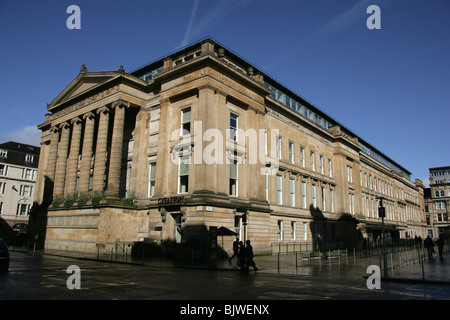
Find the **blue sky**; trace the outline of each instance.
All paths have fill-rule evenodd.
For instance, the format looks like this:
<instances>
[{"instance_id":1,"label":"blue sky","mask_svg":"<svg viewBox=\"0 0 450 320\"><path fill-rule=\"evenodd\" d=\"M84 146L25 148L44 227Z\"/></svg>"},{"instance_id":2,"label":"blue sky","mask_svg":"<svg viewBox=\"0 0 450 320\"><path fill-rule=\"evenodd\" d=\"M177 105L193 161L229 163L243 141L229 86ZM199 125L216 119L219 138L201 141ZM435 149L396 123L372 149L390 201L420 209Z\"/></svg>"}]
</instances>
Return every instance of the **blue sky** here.
<instances>
[{"instance_id":1,"label":"blue sky","mask_svg":"<svg viewBox=\"0 0 450 320\"><path fill-rule=\"evenodd\" d=\"M241 0L215 0L115 1L95 0L21 1L1 0L0 5L0 51L2 76L0 80L1 96L0 141L14 140L25 143L39 144L40 138L36 125L43 123L46 106L78 75L81 65L85 63L89 71L117 70L122 64L127 72L207 36L211 37L250 62L313 104L411 172L413 178L428 179L428 168L450 164L450 0L372 0L368 1L346 0L295 0L291 1ZM70 30L66 27L67 7L74 4L81 8L81 30ZM368 30L366 20L371 16L365 12L369 5L378 5L381 12L381 30Z\"/></svg>"}]
</instances>

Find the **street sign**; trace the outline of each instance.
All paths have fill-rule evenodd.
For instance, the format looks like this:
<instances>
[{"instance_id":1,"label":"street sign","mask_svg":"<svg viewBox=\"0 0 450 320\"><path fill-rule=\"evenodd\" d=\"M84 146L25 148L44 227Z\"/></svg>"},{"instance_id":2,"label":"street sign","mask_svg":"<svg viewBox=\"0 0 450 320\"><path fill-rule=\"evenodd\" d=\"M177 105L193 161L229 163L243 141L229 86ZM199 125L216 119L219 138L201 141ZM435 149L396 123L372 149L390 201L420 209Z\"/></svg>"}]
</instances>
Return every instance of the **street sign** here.
<instances>
[{"instance_id":1,"label":"street sign","mask_svg":"<svg viewBox=\"0 0 450 320\"><path fill-rule=\"evenodd\" d=\"M378 208L379 218L385 218L385 207L380 207Z\"/></svg>"}]
</instances>

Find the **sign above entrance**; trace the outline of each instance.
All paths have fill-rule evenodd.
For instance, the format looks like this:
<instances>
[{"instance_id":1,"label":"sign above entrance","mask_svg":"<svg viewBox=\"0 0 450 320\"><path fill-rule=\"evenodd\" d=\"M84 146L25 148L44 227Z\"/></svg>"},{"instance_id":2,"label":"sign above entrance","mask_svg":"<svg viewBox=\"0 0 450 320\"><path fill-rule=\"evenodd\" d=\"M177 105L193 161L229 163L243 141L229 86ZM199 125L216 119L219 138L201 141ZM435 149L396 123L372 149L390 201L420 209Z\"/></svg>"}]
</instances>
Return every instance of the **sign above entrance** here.
<instances>
[{"instance_id":1,"label":"sign above entrance","mask_svg":"<svg viewBox=\"0 0 450 320\"><path fill-rule=\"evenodd\" d=\"M159 198L158 200L158 204L168 204L183 203L184 201L184 196L173 196L175 197Z\"/></svg>"}]
</instances>

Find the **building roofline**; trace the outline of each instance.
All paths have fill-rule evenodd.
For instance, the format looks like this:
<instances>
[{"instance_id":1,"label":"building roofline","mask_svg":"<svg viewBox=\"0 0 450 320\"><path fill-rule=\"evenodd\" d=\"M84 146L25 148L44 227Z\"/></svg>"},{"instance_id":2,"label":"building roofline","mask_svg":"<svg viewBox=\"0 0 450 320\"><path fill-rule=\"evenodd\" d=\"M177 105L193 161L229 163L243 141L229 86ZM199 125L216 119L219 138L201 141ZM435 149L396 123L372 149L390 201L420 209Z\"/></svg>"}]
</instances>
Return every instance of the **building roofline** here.
<instances>
[{"instance_id":1,"label":"building roofline","mask_svg":"<svg viewBox=\"0 0 450 320\"><path fill-rule=\"evenodd\" d=\"M450 166L444 166L440 167L435 167L429 168L429 171L433 170L437 170L450 169Z\"/></svg>"},{"instance_id":2,"label":"building roofline","mask_svg":"<svg viewBox=\"0 0 450 320\"><path fill-rule=\"evenodd\" d=\"M135 76L146 71L150 70L155 67L163 65L165 59L179 55L191 51L195 48L206 42L210 42L216 46L223 48L232 59L246 67L252 67L257 72L261 73L264 79L264 82L272 83L275 87L279 87L285 92L292 94L293 98L299 99L302 103L306 103L312 110L325 119L332 125L338 125L350 134L357 137L358 141L380 155L388 161L409 175L412 173L386 155L381 151L339 122L312 103L276 79L260 68L239 55L216 40L209 36L207 36L184 47L178 50L173 51L166 55L139 67L129 72L131 74Z\"/></svg>"}]
</instances>

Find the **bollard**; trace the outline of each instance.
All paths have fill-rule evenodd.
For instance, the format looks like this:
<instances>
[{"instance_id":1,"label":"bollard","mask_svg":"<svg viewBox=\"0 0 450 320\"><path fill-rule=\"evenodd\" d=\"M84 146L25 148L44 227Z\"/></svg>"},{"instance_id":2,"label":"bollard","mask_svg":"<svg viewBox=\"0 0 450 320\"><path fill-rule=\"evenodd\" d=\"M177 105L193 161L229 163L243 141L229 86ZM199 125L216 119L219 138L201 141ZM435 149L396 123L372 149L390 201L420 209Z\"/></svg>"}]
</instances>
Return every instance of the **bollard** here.
<instances>
[{"instance_id":1,"label":"bollard","mask_svg":"<svg viewBox=\"0 0 450 320\"><path fill-rule=\"evenodd\" d=\"M392 249L390 253L391 267L391 272L393 276L393 256Z\"/></svg>"},{"instance_id":2,"label":"bollard","mask_svg":"<svg viewBox=\"0 0 450 320\"><path fill-rule=\"evenodd\" d=\"M278 253L278 257L277 266L278 272L280 269L280 250Z\"/></svg>"}]
</instances>

